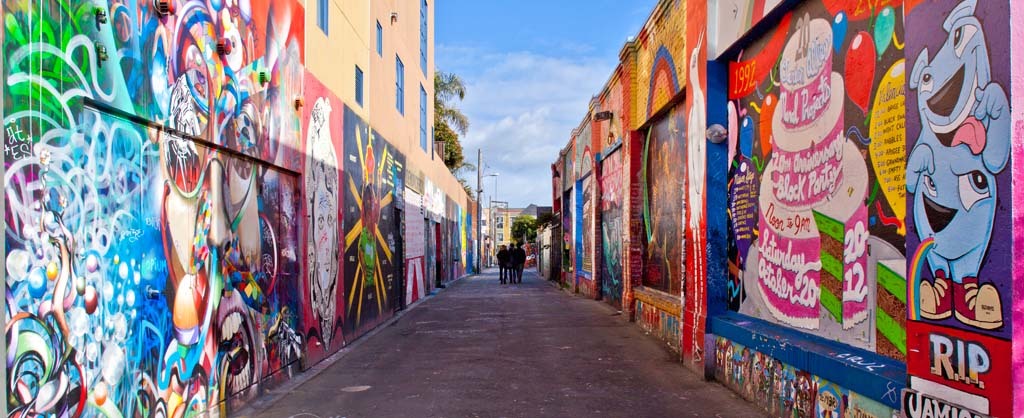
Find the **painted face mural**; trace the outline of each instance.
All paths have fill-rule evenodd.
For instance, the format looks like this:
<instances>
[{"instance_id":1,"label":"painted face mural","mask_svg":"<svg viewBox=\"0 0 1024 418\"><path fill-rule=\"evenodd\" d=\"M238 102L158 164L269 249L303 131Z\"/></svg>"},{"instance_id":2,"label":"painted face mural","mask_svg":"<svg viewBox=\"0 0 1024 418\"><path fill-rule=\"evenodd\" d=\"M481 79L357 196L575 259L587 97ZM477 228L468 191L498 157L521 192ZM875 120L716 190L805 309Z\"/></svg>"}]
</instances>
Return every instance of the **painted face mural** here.
<instances>
[{"instance_id":1,"label":"painted face mural","mask_svg":"<svg viewBox=\"0 0 1024 418\"><path fill-rule=\"evenodd\" d=\"M616 151L602 159L601 164L601 199L600 197L602 250L604 266L601 270L601 283L603 297L616 306L621 306L623 284L622 280L623 264L623 210L622 203L624 199L622 187L622 152Z\"/></svg>"},{"instance_id":2,"label":"painted face mural","mask_svg":"<svg viewBox=\"0 0 1024 418\"><path fill-rule=\"evenodd\" d=\"M906 356L904 219L906 209L903 190L905 143L903 125L905 60L899 46L903 33L900 2L886 1L874 9L852 7L831 1L803 3L784 17L778 26L748 48L741 60L730 64L730 132L735 132L728 186L730 281L728 288L730 309L896 358Z\"/></svg>"},{"instance_id":3,"label":"painted face mural","mask_svg":"<svg viewBox=\"0 0 1024 418\"><path fill-rule=\"evenodd\" d=\"M396 275L404 261L396 259L395 253L401 225L395 214L395 204L404 198L398 190L403 190L404 157L395 153L393 147L368 128L365 122L346 108L345 119L345 176L346 180L344 252L346 259L354 261L345 263L346 315L345 330L354 334L360 333L384 319L389 310L390 297L395 290Z\"/></svg>"},{"instance_id":4,"label":"painted face mural","mask_svg":"<svg viewBox=\"0 0 1024 418\"><path fill-rule=\"evenodd\" d=\"M96 5L90 2L34 2L5 0L5 130L19 142L18 154L5 155L7 304L8 408L14 416L79 416L83 415L190 416L228 407L223 401L298 360L303 342L297 333L298 191L296 176L273 167L279 145L268 132L269 126L293 120L294 112L283 114L265 111L291 95L279 58L293 53L290 65L301 66L302 7L290 2L176 2L177 15L159 16L150 3L110 5L108 25L93 22ZM230 39L233 53L216 54L215 39ZM144 120L176 130L173 134L128 120ZM204 137L221 150L199 145L192 136ZM255 68L260 68L271 82L259 84ZM257 42L254 33L267 34L274 41Z\"/></svg>"},{"instance_id":5,"label":"painted face mural","mask_svg":"<svg viewBox=\"0 0 1024 418\"><path fill-rule=\"evenodd\" d=\"M1008 59L999 59L997 51L1009 50L1008 3L944 0L914 7L907 15L908 27L917 28L907 41L907 58L916 57L908 78L907 129L911 144L905 186L909 206L907 248L913 256L908 264L910 276L908 292L908 346L923 355L908 358L909 388L903 394L903 405L909 416L918 416L932 406L990 416L1013 416L1011 299L1012 228L997 225L1011 225L1010 184L1010 104L1006 94L1011 79Z\"/></svg>"},{"instance_id":6,"label":"painted face mural","mask_svg":"<svg viewBox=\"0 0 1024 418\"><path fill-rule=\"evenodd\" d=\"M308 153L306 171L307 208L309 265L307 285L313 314L320 326L320 335L322 343L329 346L333 337L335 324L338 281L339 197L339 168L335 154L330 121L333 109L329 100L325 98L318 98L313 106L307 130L306 148Z\"/></svg>"}]
</instances>

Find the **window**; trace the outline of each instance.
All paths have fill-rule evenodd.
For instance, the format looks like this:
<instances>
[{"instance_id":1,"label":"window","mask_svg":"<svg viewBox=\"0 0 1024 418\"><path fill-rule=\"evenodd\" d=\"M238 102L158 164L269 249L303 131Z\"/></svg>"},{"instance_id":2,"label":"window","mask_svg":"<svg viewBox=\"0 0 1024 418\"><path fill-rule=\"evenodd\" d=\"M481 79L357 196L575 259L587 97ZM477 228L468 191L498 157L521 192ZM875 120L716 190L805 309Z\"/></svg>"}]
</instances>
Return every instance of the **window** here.
<instances>
[{"instance_id":1,"label":"window","mask_svg":"<svg viewBox=\"0 0 1024 418\"><path fill-rule=\"evenodd\" d=\"M318 0L318 12L317 21L318 25L325 35L328 34L328 28L329 22L328 18L329 8L329 0Z\"/></svg>"},{"instance_id":2,"label":"window","mask_svg":"<svg viewBox=\"0 0 1024 418\"><path fill-rule=\"evenodd\" d=\"M427 56L428 40L427 42L428 11L427 0L423 0L421 4L420 15L420 59L421 69L425 75L427 72Z\"/></svg>"},{"instance_id":3,"label":"window","mask_svg":"<svg viewBox=\"0 0 1024 418\"><path fill-rule=\"evenodd\" d=\"M404 115L404 71L405 73L404 65L400 58L396 55L395 72L396 70L396 108L400 114Z\"/></svg>"},{"instance_id":4,"label":"window","mask_svg":"<svg viewBox=\"0 0 1024 418\"><path fill-rule=\"evenodd\" d=\"M383 44L383 31L381 23L378 20L376 23L376 50L379 56L382 56Z\"/></svg>"},{"instance_id":5,"label":"window","mask_svg":"<svg viewBox=\"0 0 1024 418\"><path fill-rule=\"evenodd\" d=\"M502 232L498 232L497 235L497 241L499 242L503 242L505 241L504 236Z\"/></svg>"},{"instance_id":6,"label":"window","mask_svg":"<svg viewBox=\"0 0 1024 418\"><path fill-rule=\"evenodd\" d=\"M355 68L355 99L357 103L361 106L363 105L363 95L364 73L358 65Z\"/></svg>"},{"instance_id":7,"label":"window","mask_svg":"<svg viewBox=\"0 0 1024 418\"><path fill-rule=\"evenodd\" d=\"M420 84L420 132L421 148L425 151L427 151L427 129L426 131L427 123L427 94L423 86Z\"/></svg>"}]
</instances>

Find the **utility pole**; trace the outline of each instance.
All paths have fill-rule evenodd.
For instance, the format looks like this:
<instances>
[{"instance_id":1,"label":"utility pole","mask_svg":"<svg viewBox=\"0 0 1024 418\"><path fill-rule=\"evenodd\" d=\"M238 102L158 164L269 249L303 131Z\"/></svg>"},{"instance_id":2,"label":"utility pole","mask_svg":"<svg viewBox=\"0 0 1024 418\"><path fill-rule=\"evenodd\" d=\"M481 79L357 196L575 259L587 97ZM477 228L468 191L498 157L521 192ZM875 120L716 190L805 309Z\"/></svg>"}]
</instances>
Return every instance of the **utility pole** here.
<instances>
[{"instance_id":1,"label":"utility pole","mask_svg":"<svg viewBox=\"0 0 1024 418\"><path fill-rule=\"evenodd\" d=\"M477 215L476 220L476 252L477 256L475 260L476 262L476 271L479 275L481 271L480 266L481 266L480 262L483 253L482 248L482 208L481 202L482 184L482 173L483 169L482 156L482 149L478 149L477 177L476 194L476 211Z\"/></svg>"}]
</instances>

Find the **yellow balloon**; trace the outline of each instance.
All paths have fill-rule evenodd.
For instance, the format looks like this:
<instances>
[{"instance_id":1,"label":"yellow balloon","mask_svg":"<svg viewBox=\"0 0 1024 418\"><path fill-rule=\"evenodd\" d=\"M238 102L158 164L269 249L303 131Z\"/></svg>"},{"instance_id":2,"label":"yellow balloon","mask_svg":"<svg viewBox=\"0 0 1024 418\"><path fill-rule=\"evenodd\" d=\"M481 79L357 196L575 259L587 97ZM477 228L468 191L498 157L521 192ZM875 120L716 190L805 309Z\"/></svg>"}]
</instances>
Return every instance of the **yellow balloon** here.
<instances>
[{"instance_id":1,"label":"yellow balloon","mask_svg":"<svg viewBox=\"0 0 1024 418\"><path fill-rule=\"evenodd\" d=\"M889 68L876 88L874 101L871 110L869 133L871 139L869 150L873 169L884 197L892 208L896 217L905 224L906 208L906 191L905 187L906 171L906 139L904 110L905 106L905 59L900 59ZM901 235L905 235L905 226L901 226L897 232Z\"/></svg>"}]
</instances>

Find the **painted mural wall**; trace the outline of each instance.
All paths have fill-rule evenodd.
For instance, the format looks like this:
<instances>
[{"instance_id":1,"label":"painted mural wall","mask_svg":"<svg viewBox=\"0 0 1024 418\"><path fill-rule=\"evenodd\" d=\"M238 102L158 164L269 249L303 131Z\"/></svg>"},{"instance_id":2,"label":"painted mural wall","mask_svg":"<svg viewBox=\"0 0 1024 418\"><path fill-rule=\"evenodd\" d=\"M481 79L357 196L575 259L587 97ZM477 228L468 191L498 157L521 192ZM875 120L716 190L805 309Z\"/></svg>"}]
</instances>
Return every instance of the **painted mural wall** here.
<instances>
[{"instance_id":1,"label":"painted mural wall","mask_svg":"<svg viewBox=\"0 0 1024 418\"><path fill-rule=\"evenodd\" d=\"M623 258L625 253L624 238L624 208L625 196L623 184L623 152L616 150L608 155L604 155L600 163L600 224L601 250L600 259L603 264L600 273L601 294L604 300L617 307L622 307L623 277Z\"/></svg>"},{"instance_id":2,"label":"painted mural wall","mask_svg":"<svg viewBox=\"0 0 1024 418\"><path fill-rule=\"evenodd\" d=\"M918 5L907 12L907 128L908 156L906 162L907 246L910 257L908 348L922 354L909 357L910 388L903 397L907 416L919 417L935 398L954 407L992 416L1012 417L1011 351L1012 245L1011 215L1010 132L1010 65L1004 54L1009 50L1009 3L966 1L939 1Z\"/></svg>"},{"instance_id":3,"label":"painted mural wall","mask_svg":"<svg viewBox=\"0 0 1024 418\"><path fill-rule=\"evenodd\" d=\"M773 416L784 417L871 417L886 418L895 416L891 408L820 377L794 367L768 355L718 336L715 342L715 379L766 410Z\"/></svg>"},{"instance_id":4,"label":"painted mural wall","mask_svg":"<svg viewBox=\"0 0 1024 418\"><path fill-rule=\"evenodd\" d=\"M644 143L640 180L643 196L643 285L675 295L681 295L683 270L683 240L684 166L679 162L684 161L685 149L685 113L682 106L674 106L670 112L653 124Z\"/></svg>"},{"instance_id":5,"label":"painted mural wall","mask_svg":"<svg viewBox=\"0 0 1024 418\"><path fill-rule=\"evenodd\" d=\"M707 214L708 162L710 153L707 144L706 128L708 123L707 54L707 2L686 2L686 57L687 72L686 92L683 108L686 115L685 189L684 208L684 247L685 271L682 319L683 326L681 348L685 364L696 370L702 370L709 281L720 281L725 275L724 263L720 255L715 259L711 256L718 254L719 245L709 244L709 235L713 239L713 233L708 230Z\"/></svg>"},{"instance_id":6,"label":"painted mural wall","mask_svg":"<svg viewBox=\"0 0 1024 418\"><path fill-rule=\"evenodd\" d=\"M423 197L413 189L407 187L405 191L404 230L405 265L404 269L405 277L405 302L408 306L423 298L430 287L426 273L426 213L423 208Z\"/></svg>"},{"instance_id":7,"label":"painted mural wall","mask_svg":"<svg viewBox=\"0 0 1024 418\"><path fill-rule=\"evenodd\" d=\"M804 2L784 17L778 26L745 50L741 60L730 64L729 98L730 166L729 188L730 266L729 306L733 310L901 360L907 354L905 254L905 172L903 20L900 1L882 1L873 9L846 6L841 2L826 0Z\"/></svg>"},{"instance_id":8,"label":"painted mural wall","mask_svg":"<svg viewBox=\"0 0 1024 418\"><path fill-rule=\"evenodd\" d=\"M575 152L574 165L576 182L574 190L575 196L575 202L573 215L575 223L574 234L575 266L576 281L580 291L589 296L596 296L596 284L594 280L595 237L596 233L595 215L597 192L597 181L594 168L597 150L592 137L593 132L590 119L586 118L574 133Z\"/></svg>"},{"instance_id":9,"label":"painted mural wall","mask_svg":"<svg viewBox=\"0 0 1024 418\"><path fill-rule=\"evenodd\" d=\"M345 132L342 126L344 107L340 100L307 71L305 85L305 101L308 105L303 108L303 125L305 141L306 159L303 172L309 174L304 178L306 237L306 275L303 287L303 313L304 333L308 346L304 360L307 367L318 362L345 345L342 329L344 318L345 299L341 268L342 216L341 208L344 196L342 186L342 162Z\"/></svg>"},{"instance_id":10,"label":"painted mural wall","mask_svg":"<svg viewBox=\"0 0 1024 418\"><path fill-rule=\"evenodd\" d=\"M575 202L573 216L575 220L574 237L575 242L574 246L576 254L576 274L578 279L593 280L593 241L592 237L593 223L594 176L589 172L577 182L575 189Z\"/></svg>"},{"instance_id":11,"label":"painted mural wall","mask_svg":"<svg viewBox=\"0 0 1024 418\"><path fill-rule=\"evenodd\" d=\"M343 124L345 131L343 173L345 194L343 222L344 228L343 241L346 321L344 325L345 333L354 337L364 333L392 315L395 308L392 298L404 282L401 272L404 261L401 254L396 254L402 224L397 205L404 205L404 157L390 144L352 111L346 107Z\"/></svg>"},{"instance_id":12,"label":"painted mural wall","mask_svg":"<svg viewBox=\"0 0 1024 418\"><path fill-rule=\"evenodd\" d=\"M189 416L226 407L225 398L252 391L299 359L304 343L299 329L302 273L301 184L295 172L302 168L299 116L291 102L301 92L303 8L293 1L253 1L250 9L222 3L181 2L175 15L160 16L149 3L107 5L66 1L38 2L10 0L3 2L5 21L4 127L10 151L5 153L6 284L9 410L13 415L138 415ZM217 39L230 39L234 49L217 54ZM96 22L96 6L107 11L107 22Z\"/></svg>"}]
</instances>

